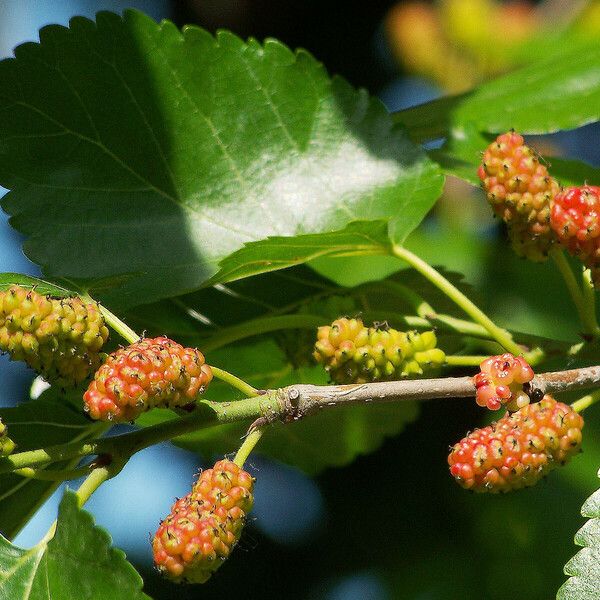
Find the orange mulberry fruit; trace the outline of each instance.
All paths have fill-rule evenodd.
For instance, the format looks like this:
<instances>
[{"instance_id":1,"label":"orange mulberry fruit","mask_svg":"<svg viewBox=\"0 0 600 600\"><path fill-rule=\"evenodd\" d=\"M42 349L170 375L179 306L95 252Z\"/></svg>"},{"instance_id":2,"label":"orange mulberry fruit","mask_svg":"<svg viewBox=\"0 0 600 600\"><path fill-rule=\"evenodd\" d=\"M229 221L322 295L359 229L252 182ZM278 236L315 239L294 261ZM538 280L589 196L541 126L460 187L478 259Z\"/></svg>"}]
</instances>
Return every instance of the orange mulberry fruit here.
<instances>
[{"instance_id":1,"label":"orange mulberry fruit","mask_svg":"<svg viewBox=\"0 0 600 600\"><path fill-rule=\"evenodd\" d=\"M248 514L252 507L254 478L230 460L220 460L214 467L203 472L188 495L176 501L166 519L162 521L154 537L152 545L155 565L160 572L176 582L205 583L229 555L239 540Z\"/></svg>"},{"instance_id":2,"label":"orange mulberry fruit","mask_svg":"<svg viewBox=\"0 0 600 600\"><path fill-rule=\"evenodd\" d=\"M525 144L522 136L514 132L509 132L499 136L485 151L478 173L489 202L497 216L506 223L513 248L518 255L537 262L545 261L554 240L550 224L550 214L551 202L560 189L558 182L549 175L548 171L531 148Z\"/></svg>"},{"instance_id":3,"label":"orange mulberry fruit","mask_svg":"<svg viewBox=\"0 0 600 600\"><path fill-rule=\"evenodd\" d=\"M119 422L132 421L143 412L155 407L175 408L189 404L204 391L212 379L212 370L205 363L203 354L195 348L186 348L176 342L165 337L147 338L113 352L98 370L84 395L84 409L95 419Z\"/></svg>"}]
</instances>

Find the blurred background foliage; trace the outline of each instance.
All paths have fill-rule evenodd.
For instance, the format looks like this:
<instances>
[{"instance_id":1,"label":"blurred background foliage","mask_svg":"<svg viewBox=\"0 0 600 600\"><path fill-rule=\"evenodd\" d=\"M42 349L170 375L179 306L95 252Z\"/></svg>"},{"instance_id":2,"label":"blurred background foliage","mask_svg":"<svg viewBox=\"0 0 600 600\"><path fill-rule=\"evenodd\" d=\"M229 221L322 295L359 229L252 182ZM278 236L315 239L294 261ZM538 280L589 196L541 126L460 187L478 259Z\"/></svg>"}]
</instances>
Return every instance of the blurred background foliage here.
<instances>
[{"instance_id":1,"label":"blurred background foliage","mask_svg":"<svg viewBox=\"0 0 600 600\"><path fill-rule=\"evenodd\" d=\"M562 566L575 551L571 538L582 522L578 511L584 499L597 487L596 472L600 463L600 445L591 433L600 427L599 411L589 413L583 456L537 487L504 497L472 496L456 486L446 472L447 447L484 419L471 402L466 401L424 403L419 418L377 451L344 468L328 469L312 480L296 470L263 458L251 459L258 479L254 519L230 563L202 588L175 588L152 573L148 537L175 497L187 492L193 471L214 457L200 457L167 444L141 452L128 464L123 475L108 483L93 498L88 507L145 577L147 593L155 598L271 598L347 600L522 598L533 600L552 598L563 579ZM94 16L96 11L136 7L156 19L171 18L179 25L193 22L213 31L225 27L244 37L276 37L292 47L306 47L333 72L379 96L390 110L397 110L449 93L456 93L541 56L553 46L580 37L600 36L600 2L443 0L437 2L244 0L152 0L124 2L117 0L3 0L0 4L0 55L9 57L15 44L37 39L37 29L48 23L66 24L72 15ZM552 263L537 265L516 259L478 190L449 177L443 197L420 229L411 236L407 246L432 263L463 274L480 305L501 323L525 332L565 340L578 339L576 317ZM541 153L578 158L600 166L599 126L594 124L574 131L529 140ZM22 255L19 237L3 219L0 229L0 270L39 273ZM13 405L27 397L31 374L2 357L1 405ZM372 258L346 264L346 274L326 260L312 266L324 275L335 269L337 279L351 283L358 269L376 276L393 268L390 259ZM56 494L17 538L17 545L35 544L54 517L58 499ZM194 297L185 297L186 306L194 307ZM135 313L143 323L143 308Z\"/></svg>"}]
</instances>

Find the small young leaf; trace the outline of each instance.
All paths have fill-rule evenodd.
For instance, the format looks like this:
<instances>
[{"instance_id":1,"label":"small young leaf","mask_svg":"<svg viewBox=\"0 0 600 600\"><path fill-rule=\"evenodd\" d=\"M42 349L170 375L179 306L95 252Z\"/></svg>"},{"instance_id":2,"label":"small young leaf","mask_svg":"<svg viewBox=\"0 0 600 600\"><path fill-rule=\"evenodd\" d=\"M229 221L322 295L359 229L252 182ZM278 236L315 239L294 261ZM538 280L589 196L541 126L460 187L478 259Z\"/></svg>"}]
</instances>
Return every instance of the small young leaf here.
<instances>
[{"instance_id":1,"label":"small young leaf","mask_svg":"<svg viewBox=\"0 0 600 600\"><path fill-rule=\"evenodd\" d=\"M237 280L257 274L285 268L325 256L337 256L387 254L389 246L388 225L385 221L359 222L351 222L344 230L320 234L311 234L292 237L271 237L264 240L247 244L241 249L223 260L220 265L220 270L208 284L213 284Z\"/></svg>"},{"instance_id":2,"label":"small young leaf","mask_svg":"<svg viewBox=\"0 0 600 600\"><path fill-rule=\"evenodd\" d=\"M0 598L14 600L47 600L51 598L63 599L94 600L101 598L110 598L114 600L150 600L142 591L142 579L125 557L123 552L111 546L111 538L105 530L94 525L92 516L78 507L76 494L67 490L60 505L56 533L49 541L43 540L31 550L24 550L14 546L4 538L0 536Z\"/></svg>"},{"instance_id":3,"label":"small young leaf","mask_svg":"<svg viewBox=\"0 0 600 600\"><path fill-rule=\"evenodd\" d=\"M589 519L575 536L575 543L583 548L565 565L565 574L571 577L561 586L557 594L557 600L597 600L600 596L600 488L586 500L581 510L583 516ZM600 477L600 470L597 475Z\"/></svg>"}]
</instances>

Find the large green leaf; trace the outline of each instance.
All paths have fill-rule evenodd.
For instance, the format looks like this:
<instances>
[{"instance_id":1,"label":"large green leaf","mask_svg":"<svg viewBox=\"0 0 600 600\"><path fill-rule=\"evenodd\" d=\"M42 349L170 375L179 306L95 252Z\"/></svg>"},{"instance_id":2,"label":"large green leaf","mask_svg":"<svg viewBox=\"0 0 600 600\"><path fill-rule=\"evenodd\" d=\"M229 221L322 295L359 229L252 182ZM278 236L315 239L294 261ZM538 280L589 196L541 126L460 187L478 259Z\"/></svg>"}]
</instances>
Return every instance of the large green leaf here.
<instances>
[{"instance_id":1,"label":"large green leaf","mask_svg":"<svg viewBox=\"0 0 600 600\"><path fill-rule=\"evenodd\" d=\"M557 600L597 600L600 593L600 489L588 498L582 507L581 514L589 519L577 533L575 537L575 543L583 548L565 565L565 574L570 577L561 587L557 594ZM600 470L597 475L600 477Z\"/></svg>"},{"instance_id":2,"label":"large green leaf","mask_svg":"<svg viewBox=\"0 0 600 600\"><path fill-rule=\"evenodd\" d=\"M64 403L41 400L22 403L17 407L0 409L0 417L8 427L9 435L17 444L17 452L40 448L63 443L90 438L99 432L103 425L92 423L84 416L83 412ZM17 475L4 474L0 476L0 532L11 539L31 517L34 512L56 488L58 484L54 482L28 479ZM65 463L55 463L52 468L56 469L65 466Z\"/></svg>"},{"instance_id":3,"label":"large green leaf","mask_svg":"<svg viewBox=\"0 0 600 600\"><path fill-rule=\"evenodd\" d=\"M215 38L195 26L180 31L169 21L159 25L140 13L128 10L122 18L110 13L98 13L97 23L81 18L72 19L69 29L52 25L40 31L40 44L25 44L15 49L15 59L0 62L0 183L11 190L2 203L14 226L28 236L25 251L49 276L91 280L121 277L103 299L130 306L196 289L216 273L218 263L245 244L271 237L338 231L354 220L386 219L394 241L400 242L417 226L440 193L443 179L438 168L392 121L381 104L339 78L330 79L320 63L303 50L294 53L277 41L247 43L224 31Z\"/></svg>"},{"instance_id":4,"label":"large green leaf","mask_svg":"<svg viewBox=\"0 0 600 600\"><path fill-rule=\"evenodd\" d=\"M328 467L349 464L358 455L373 452L382 444L386 437L399 434L408 423L414 420L418 413L417 403L403 402L388 404L348 407L325 411L299 422L270 426L261 440L257 450L313 474ZM281 350L270 340L252 344L239 345L210 353L211 364L231 369L257 388L273 388L298 383L327 384L327 376L321 367L292 368ZM177 445L206 456L230 453L238 448L249 423L220 426L191 433L173 440ZM230 400L236 396L229 387L213 381L205 396L215 400ZM149 425L173 417L169 411L154 410L138 419L137 424Z\"/></svg>"},{"instance_id":5,"label":"large green leaf","mask_svg":"<svg viewBox=\"0 0 600 600\"><path fill-rule=\"evenodd\" d=\"M394 114L396 120L404 124L414 139L421 140L462 135L454 130L466 124L473 124L477 130L496 133L514 128L523 133L546 133L578 127L600 119L600 44L596 41L577 41L573 43L563 44L542 59L480 86L465 94L441 99Z\"/></svg>"},{"instance_id":6,"label":"large green leaf","mask_svg":"<svg viewBox=\"0 0 600 600\"><path fill-rule=\"evenodd\" d=\"M94 524L92 516L79 508L75 494L67 491L60 505L56 533L50 541L44 540L27 551L14 546L4 538L0 537L0 598L4 600L47 600L51 598L61 599L95 600L102 598L111 598L115 600L150 600L142 591L142 579L125 557L124 552L111 547L111 539L107 532Z\"/></svg>"}]
</instances>

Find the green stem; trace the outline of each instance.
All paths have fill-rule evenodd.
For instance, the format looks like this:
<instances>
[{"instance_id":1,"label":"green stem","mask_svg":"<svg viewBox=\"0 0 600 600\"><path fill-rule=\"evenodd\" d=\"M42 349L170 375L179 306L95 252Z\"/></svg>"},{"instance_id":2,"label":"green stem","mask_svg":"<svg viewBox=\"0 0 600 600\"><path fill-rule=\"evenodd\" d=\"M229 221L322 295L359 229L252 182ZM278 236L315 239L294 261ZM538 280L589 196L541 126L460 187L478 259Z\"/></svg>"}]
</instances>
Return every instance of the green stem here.
<instances>
[{"instance_id":1,"label":"green stem","mask_svg":"<svg viewBox=\"0 0 600 600\"><path fill-rule=\"evenodd\" d=\"M576 401L571 404L571 408L576 412L581 412L597 402L600 401L600 388L582 397Z\"/></svg>"},{"instance_id":2,"label":"green stem","mask_svg":"<svg viewBox=\"0 0 600 600\"><path fill-rule=\"evenodd\" d=\"M430 315L436 314L436 312L432 306L423 299L420 295L404 285L394 281L385 280L374 284L369 284L369 287L382 287L391 291L396 295L402 298L412 307L416 314L420 317L426 318Z\"/></svg>"},{"instance_id":3,"label":"green stem","mask_svg":"<svg viewBox=\"0 0 600 600\"><path fill-rule=\"evenodd\" d=\"M251 453L262 436L264 428L255 428L247 434L241 446L235 456L233 462L241 468L243 468L245 462L250 454Z\"/></svg>"},{"instance_id":4,"label":"green stem","mask_svg":"<svg viewBox=\"0 0 600 600\"><path fill-rule=\"evenodd\" d=\"M220 368L210 365L210 367L214 376L234 388L239 390L247 397L254 397L258 395L258 390L240 378Z\"/></svg>"},{"instance_id":5,"label":"green stem","mask_svg":"<svg viewBox=\"0 0 600 600\"><path fill-rule=\"evenodd\" d=\"M596 313L596 295L591 273L591 269L585 268L582 271L582 281L583 297L586 308L586 314L590 315L596 330L600 330L597 320Z\"/></svg>"},{"instance_id":6,"label":"green stem","mask_svg":"<svg viewBox=\"0 0 600 600\"><path fill-rule=\"evenodd\" d=\"M131 344L132 344L140 340L140 336L120 319L105 307L99 304L100 310L107 324L123 338Z\"/></svg>"},{"instance_id":7,"label":"green stem","mask_svg":"<svg viewBox=\"0 0 600 600\"><path fill-rule=\"evenodd\" d=\"M184 434L220 424L231 423L246 420L255 420L259 416L272 413L278 414L281 409L280 403L275 393L266 394L230 402L202 400L198 401L194 412L187 416L135 431L129 434L101 439L99 443L101 452L111 454L116 451L128 455L165 440L169 440Z\"/></svg>"},{"instance_id":8,"label":"green stem","mask_svg":"<svg viewBox=\"0 0 600 600\"><path fill-rule=\"evenodd\" d=\"M115 460L119 457L128 457L143 449L166 440L170 440L181 435L217 425L243 421L253 421L262 415L279 414L282 408L276 392L231 402L217 402L206 400L199 400L194 411L188 415L145 428L139 429L132 432L94 440L89 442L72 442L40 449L16 453L0 459L0 474L26 467L38 467L59 461L93 455L107 454Z\"/></svg>"},{"instance_id":9,"label":"green stem","mask_svg":"<svg viewBox=\"0 0 600 600\"><path fill-rule=\"evenodd\" d=\"M521 347L513 340L511 335L505 330L499 327L466 296L436 270L426 262L405 248L398 245L393 245L393 254L409 264L443 292L452 300L467 314L476 322L486 329L494 339L508 351L516 355L520 355L522 351Z\"/></svg>"},{"instance_id":10,"label":"green stem","mask_svg":"<svg viewBox=\"0 0 600 600\"><path fill-rule=\"evenodd\" d=\"M254 319L231 327L221 329L213 336L201 342L200 346L204 353L223 347L233 342L250 337L274 331L285 329L315 329L324 324L324 318L314 315L281 315Z\"/></svg>"},{"instance_id":11,"label":"green stem","mask_svg":"<svg viewBox=\"0 0 600 600\"><path fill-rule=\"evenodd\" d=\"M433 329L438 329L447 332L488 340L491 338L490 334L485 328L478 324L462 319L457 318L444 314L431 314L425 317L407 315L386 311L369 311L364 313L364 321L387 321L414 329L422 330Z\"/></svg>"},{"instance_id":12,"label":"green stem","mask_svg":"<svg viewBox=\"0 0 600 600\"><path fill-rule=\"evenodd\" d=\"M600 331L597 324L595 314L591 313L585 300L584 295L570 266L565 256L564 252L561 248L555 247L549 253L562 276L572 300L576 308L581 324L584 329L584 333L592 335L598 335Z\"/></svg>"},{"instance_id":13,"label":"green stem","mask_svg":"<svg viewBox=\"0 0 600 600\"><path fill-rule=\"evenodd\" d=\"M91 496L100 486L103 483L110 478L114 474L109 466L103 466L94 469L86 478L78 489L76 493L78 504L80 508L87 502Z\"/></svg>"},{"instance_id":14,"label":"green stem","mask_svg":"<svg viewBox=\"0 0 600 600\"><path fill-rule=\"evenodd\" d=\"M432 325L444 330L451 331L464 335L478 338L489 339L491 334L486 328L479 324L447 315L443 314L434 314L428 316L428 319Z\"/></svg>"},{"instance_id":15,"label":"green stem","mask_svg":"<svg viewBox=\"0 0 600 600\"><path fill-rule=\"evenodd\" d=\"M45 481L56 481L58 482L78 479L90 473L90 467L86 465L86 466L80 468L68 470L56 470L36 469L28 467L21 468L14 471L14 474L22 476L27 478Z\"/></svg>"},{"instance_id":16,"label":"green stem","mask_svg":"<svg viewBox=\"0 0 600 600\"><path fill-rule=\"evenodd\" d=\"M414 310L418 317L402 317L406 320L411 319L416 323L413 325L408 325L417 328L426 328L435 326L450 331L474 337L478 337L489 339L491 334L487 329L480 324L439 313L417 293L403 285L393 281L383 281L364 285L369 289L383 288L393 292L398 296L404 299Z\"/></svg>"},{"instance_id":17,"label":"green stem","mask_svg":"<svg viewBox=\"0 0 600 600\"><path fill-rule=\"evenodd\" d=\"M447 355L446 357L445 364L452 366L478 366L489 357L486 355L479 356L475 355Z\"/></svg>"}]
</instances>

